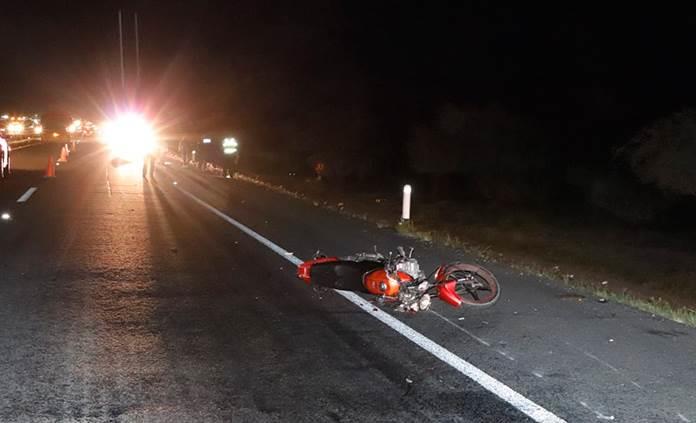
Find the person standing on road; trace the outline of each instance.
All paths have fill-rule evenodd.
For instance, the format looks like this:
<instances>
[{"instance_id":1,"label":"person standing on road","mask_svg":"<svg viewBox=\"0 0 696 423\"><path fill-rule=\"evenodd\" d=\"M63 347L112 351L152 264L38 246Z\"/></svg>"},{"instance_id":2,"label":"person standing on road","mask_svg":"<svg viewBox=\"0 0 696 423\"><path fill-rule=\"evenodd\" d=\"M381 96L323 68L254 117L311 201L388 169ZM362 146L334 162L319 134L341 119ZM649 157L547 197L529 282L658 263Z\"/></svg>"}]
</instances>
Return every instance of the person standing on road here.
<instances>
[{"instance_id":1,"label":"person standing on road","mask_svg":"<svg viewBox=\"0 0 696 423\"><path fill-rule=\"evenodd\" d=\"M178 149L180 154L182 158L183 164L185 166L187 166L190 161L192 160L191 155L191 146L189 141L184 138L182 138L179 143Z\"/></svg>"},{"instance_id":2,"label":"person standing on road","mask_svg":"<svg viewBox=\"0 0 696 423\"><path fill-rule=\"evenodd\" d=\"M143 163L142 172L142 176L145 178L150 177L154 177L155 168L155 164L156 160L154 152L149 152L145 157Z\"/></svg>"},{"instance_id":3,"label":"person standing on road","mask_svg":"<svg viewBox=\"0 0 696 423\"><path fill-rule=\"evenodd\" d=\"M142 171L142 175L145 179L146 177L154 178L156 163L160 153L161 148L159 144L155 143L154 144L144 157Z\"/></svg>"}]
</instances>

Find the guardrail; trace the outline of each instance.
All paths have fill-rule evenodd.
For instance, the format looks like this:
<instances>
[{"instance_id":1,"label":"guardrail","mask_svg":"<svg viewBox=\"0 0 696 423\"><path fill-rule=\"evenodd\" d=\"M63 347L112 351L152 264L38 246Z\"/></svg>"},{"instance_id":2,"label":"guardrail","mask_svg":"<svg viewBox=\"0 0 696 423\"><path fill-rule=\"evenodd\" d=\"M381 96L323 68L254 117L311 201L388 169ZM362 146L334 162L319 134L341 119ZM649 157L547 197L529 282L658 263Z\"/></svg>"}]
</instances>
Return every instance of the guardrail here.
<instances>
[{"instance_id":1,"label":"guardrail","mask_svg":"<svg viewBox=\"0 0 696 423\"><path fill-rule=\"evenodd\" d=\"M8 144L12 147L17 148L15 147L20 147L27 146L31 144L40 142L42 140L39 138L33 137L29 137L27 138L11 140L8 140Z\"/></svg>"}]
</instances>

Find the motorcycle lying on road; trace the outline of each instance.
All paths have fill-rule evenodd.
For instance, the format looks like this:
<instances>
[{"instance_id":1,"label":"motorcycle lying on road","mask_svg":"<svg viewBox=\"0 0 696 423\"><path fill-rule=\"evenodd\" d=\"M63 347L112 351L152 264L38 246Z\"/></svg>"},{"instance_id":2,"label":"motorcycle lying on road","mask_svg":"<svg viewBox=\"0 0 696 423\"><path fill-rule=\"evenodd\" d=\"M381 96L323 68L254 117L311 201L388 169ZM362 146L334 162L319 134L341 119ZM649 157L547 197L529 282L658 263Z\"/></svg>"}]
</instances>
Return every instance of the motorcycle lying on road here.
<instances>
[{"instance_id":1,"label":"motorcycle lying on road","mask_svg":"<svg viewBox=\"0 0 696 423\"><path fill-rule=\"evenodd\" d=\"M426 276L420 268L418 261L412 257L413 249L407 254L400 246L396 255L390 254L386 257L379 253L360 253L346 257L328 257L316 255L314 259L306 261L298 266L297 276L306 283L327 288L360 292L376 295L385 302L393 303L396 310L414 312L426 310L430 307L432 298L437 297L454 307L468 306L479 307L487 307L493 305L500 297L500 287L496 278L491 272L479 265L456 262L438 266L430 275Z\"/></svg>"}]
</instances>

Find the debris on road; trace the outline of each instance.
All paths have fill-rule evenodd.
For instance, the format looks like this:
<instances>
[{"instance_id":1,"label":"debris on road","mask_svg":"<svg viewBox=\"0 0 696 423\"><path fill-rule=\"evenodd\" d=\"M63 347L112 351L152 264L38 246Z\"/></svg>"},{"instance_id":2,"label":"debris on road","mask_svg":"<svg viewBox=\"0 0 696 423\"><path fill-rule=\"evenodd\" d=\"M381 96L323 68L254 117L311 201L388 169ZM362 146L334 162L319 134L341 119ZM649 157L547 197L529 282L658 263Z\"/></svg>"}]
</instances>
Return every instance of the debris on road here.
<instances>
[{"instance_id":1,"label":"debris on road","mask_svg":"<svg viewBox=\"0 0 696 423\"><path fill-rule=\"evenodd\" d=\"M585 297L584 295L573 293L566 293L564 294L558 295L558 298L563 299L573 299L578 301L579 302L583 301Z\"/></svg>"}]
</instances>

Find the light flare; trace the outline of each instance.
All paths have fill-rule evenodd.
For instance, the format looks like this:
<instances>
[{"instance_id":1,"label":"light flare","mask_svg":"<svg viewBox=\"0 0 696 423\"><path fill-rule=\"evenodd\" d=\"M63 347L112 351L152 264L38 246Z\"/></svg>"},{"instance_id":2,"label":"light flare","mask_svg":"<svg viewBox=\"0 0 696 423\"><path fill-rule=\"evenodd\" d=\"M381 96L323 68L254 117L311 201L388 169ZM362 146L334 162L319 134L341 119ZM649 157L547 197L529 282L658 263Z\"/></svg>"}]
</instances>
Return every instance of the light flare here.
<instances>
[{"instance_id":1,"label":"light flare","mask_svg":"<svg viewBox=\"0 0 696 423\"><path fill-rule=\"evenodd\" d=\"M16 122L12 122L7 125L7 130L10 135L20 135L24 133L25 128L24 124L14 121Z\"/></svg>"},{"instance_id":2,"label":"light flare","mask_svg":"<svg viewBox=\"0 0 696 423\"><path fill-rule=\"evenodd\" d=\"M72 134L77 132L81 129L82 125L82 121L79 119L75 119L66 129L67 132Z\"/></svg>"},{"instance_id":3,"label":"light flare","mask_svg":"<svg viewBox=\"0 0 696 423\"><path fill-rule=\"evenodd\" d=\"M113 120L105 122L100 125L101 138L102 142L108 146L111 151L113 156L126 160L141 160L147 155L155 153L157 145L155 133L152 127L143 117L133 113L120 116Z\"/></svg>"}]
</instances>

